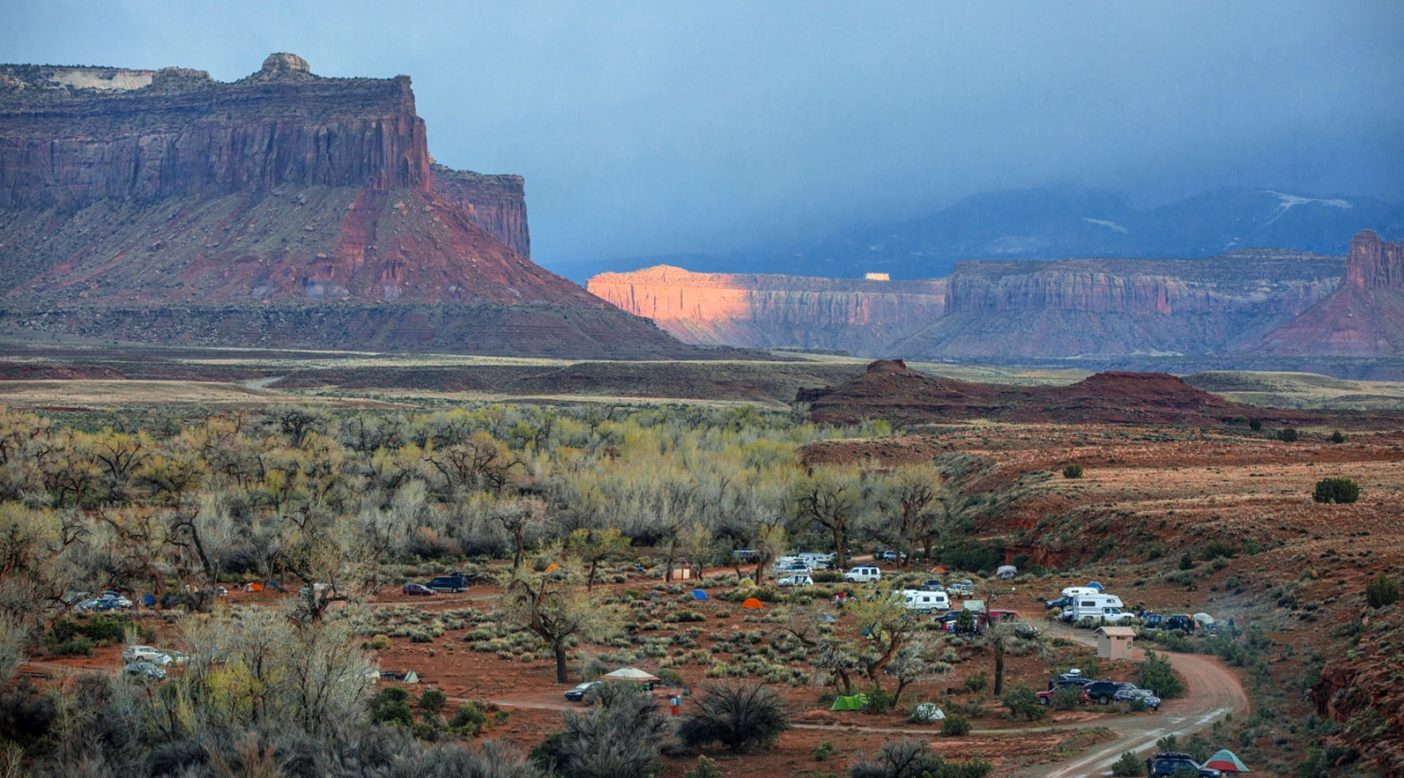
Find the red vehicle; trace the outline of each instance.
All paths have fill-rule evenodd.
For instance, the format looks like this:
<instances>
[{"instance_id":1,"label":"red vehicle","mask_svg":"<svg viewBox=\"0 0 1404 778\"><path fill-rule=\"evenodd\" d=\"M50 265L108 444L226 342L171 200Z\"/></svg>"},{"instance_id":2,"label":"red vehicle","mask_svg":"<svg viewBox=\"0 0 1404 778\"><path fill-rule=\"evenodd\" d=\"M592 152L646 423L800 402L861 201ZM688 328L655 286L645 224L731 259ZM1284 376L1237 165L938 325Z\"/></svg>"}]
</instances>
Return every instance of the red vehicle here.
<instances>
[{"instance_id":1,"label":"red vehicle","mask_svg":"<svg viewBox=\"0 0 1404 778\"><path fill-rule=\"evenodd\" d=\"M1008 609L988 609L988 620L995 623L1000 622L1020 620L1021 616L1019 611Z\"/></svg>"},{"instance_id":2,"label":"red vehicle","mask_svg":"<svg viewBox=\"0 0 1404 778\"><path fill-rule=\"evenodd\" d=\"M410 596L432 596L436 594L435 590L421 584L413 583L408 583L403 586L402 590L403 594Z\"/></svg>"}]
</instances>

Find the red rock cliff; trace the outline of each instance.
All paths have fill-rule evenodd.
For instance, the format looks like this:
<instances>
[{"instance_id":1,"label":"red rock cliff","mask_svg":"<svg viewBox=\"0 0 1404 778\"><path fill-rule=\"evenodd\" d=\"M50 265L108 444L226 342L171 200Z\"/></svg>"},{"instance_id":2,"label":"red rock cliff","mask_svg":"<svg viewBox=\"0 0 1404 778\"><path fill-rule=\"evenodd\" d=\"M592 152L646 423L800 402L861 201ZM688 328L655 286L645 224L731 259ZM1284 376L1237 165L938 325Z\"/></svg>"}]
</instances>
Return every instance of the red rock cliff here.
<instances>
[{"instance_id":1,"label":"red rock cliff","mask_svg":"<svg viewBox=\"0 0 1404 778\"><path fill-rule=\"evenodd\" d=\"M465 171L458 171L436 164L431 166L433 190L446 200L462 208L469 218L521 256L530 258L530 243L524 189L524 178L516 175L491 175Z\"/></svg>"},{"instance_id":2,"label":"red rock cliff","mask_svg":"<svg viewBox=\"0 0 1404 778\"><path fill-rule=\"evenodd\" d=\"M903 281L878 281L770 275L693 273L683 269L663 265L628 273L604 273L589 279L588 290L625 311L653 319L658 325L686 342L763 348L786 347L844 351L865 354L882 353L888 343L927 324L942 314L946 284L941 280Z\"/></svg>"},{"instance_id":3,"label":"red rock cliff","mask_svg":"<svg viewBox=\"0 0 1404 778\"><path fill-rule=\"evenodd\" d=\"M1391 356L1404 354L1404 245L1381 240L1375 232L1366 229L1352 239L1345 267L1344 281L1337 291L1264 337L1260 345L1263 351L1276 354L1305 355Z\"/></svg>"},{"instance_id":4,"label":"red rock cliff","mask_svg":"<svg viewBox=\"0 0 1404 778\"><path fill-rule=\"evenodd\" d=\"M217 83L198 70L129 71L109 68L0 67L0 207L81 206L103 198L151 199L197 193L225 193L290 184L429 189L430 175L424 123L417 115L408 76L387 79L337 79L314 76L303 59L289 54L270 54L260 71L235 83Z\"/></svg>"}]
</instances>

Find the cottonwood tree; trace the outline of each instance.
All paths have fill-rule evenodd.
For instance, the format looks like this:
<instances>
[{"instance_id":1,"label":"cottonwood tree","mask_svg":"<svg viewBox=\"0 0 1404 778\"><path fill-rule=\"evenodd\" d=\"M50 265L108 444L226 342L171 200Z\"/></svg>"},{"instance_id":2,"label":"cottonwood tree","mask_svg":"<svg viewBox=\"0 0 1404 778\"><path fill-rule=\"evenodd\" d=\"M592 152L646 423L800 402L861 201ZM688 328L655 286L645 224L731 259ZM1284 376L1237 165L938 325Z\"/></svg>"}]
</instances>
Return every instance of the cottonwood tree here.
<instances>
[{"instance_id":1,"label":"cottonwood tree","mask_svg":"<svg viewBox=\"0 0 1404 778\"><path fill-rule=\"evenodd\" d=\"M775 519L757 522L754 533L753 542L754 549L757 553L757 565L755 573L755 582L758 586L764 582L765 572L776 558L783 554L789 544L788 535L785 529L783 521Z\"/></svg>"},{"instance_id":2,"label":"cottonwood tree","mask_svg":"<svg viewBox=\"0 0 1404 778\"><path fill-rule=\"evenodd\" d=\"M847 546L851 527L865 502L867 485L865 475L853 468L824 468L797 479L789 489L790 514L800 523L823 528L831 534L835 549L837 566L841 569L848 566Z\"/></svg>"},{"instance_id":3,"label":"cottonwood tree","mask_svg":"<svg viewBox=\"0 0 1404 778\"><path fill-rule=\"evenodd\" d=\"M868 597L855 600L848 607L854 627L859 631L854 638L862 671L874 686L881 687L881 675L920 627L921 621L916 612L907 608L903 597L893 584L884 582Z\"/></svg>"},{"instance_id":4,"label":"cottonwood tree","mask_svg":"<svg viewBox=\"0 0 1404 778\"><path fill-rule=\"evenodd\" d=\"M513 570L520 568L525 553L527 536L530 531L542 525L545 520L546 511L544 502L533 497L498 501L491 505L488 510L490 519L499 525L508 534L513 544Z\"/></svg>"},{"instance_id":5,"label":"cottonwood tree","mask_svg":"<svg viewBox=\"0 0 1404 778\"><path fill-rule=\"evenodd\" d=\"M913 638L898 649L884 669L884 674L896 680L892 703L894 707L900 705L901 697L908 686L912 683L934 677L948 671L949 667L931 657L932 647L927 641L920 638Z\"/></svg>"},{"instance_id":6,"label":"cottonwood tree","mask_svg":"<svg viewBox=\"0 0 1404 778\"><path fill-rule=\"evenodd\" d=\"M586 589L592 590L600 563L608 561L617 561L623 558L630 546L630 541L615 527L600 529L583 528L574 530L567 538L566 548L584 566L586 573Z\"/></svg>"},{"instance_id":7,"label":"cottonwood tree","mask_svg":"<svg viewBox=\"0 0 1404 778\"><path fill-rule=\"evenodd\" d=\"M514 571L506 583L502 610L507 620L529 630L550 649L555 659L557 683L567 683L568 649L572 642L598 642L609 638L619 631L619 619L616 610L602 604L584 587L579 563L549 549L543 552L541 561L555 563L555 570L537 572L527 565Z\"/></svg>"},{"instance_id":8,"label":"cottonwood tree","mask_svg":"<svg viewBox=\"0 0 1404 778\"><path fill-rule=\"evenodd\" d=\"M925 530L937 520L937 507L942 493L940 472L928 465L907 465L899 468L885 480L882 500L880 504L883 513L889 517L891 534L896 537L898 550L906 560L909 565L915 558L915 547Z\"/></svg>"}]
</instances>

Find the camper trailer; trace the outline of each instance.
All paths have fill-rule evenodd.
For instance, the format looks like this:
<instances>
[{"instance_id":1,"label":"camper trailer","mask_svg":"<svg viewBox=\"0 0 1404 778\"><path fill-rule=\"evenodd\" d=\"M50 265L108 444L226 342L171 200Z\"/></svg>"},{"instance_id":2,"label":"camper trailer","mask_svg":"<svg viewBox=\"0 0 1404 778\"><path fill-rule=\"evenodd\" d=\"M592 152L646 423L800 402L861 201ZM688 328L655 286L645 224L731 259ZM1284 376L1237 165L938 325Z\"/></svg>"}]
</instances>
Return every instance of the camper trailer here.
<instances>
[{"instance_id":1,"label":"camper trailer","mask_svg":"<svg viewBox=\"0 0 1404 778\"><path fill-rule=\"evenodd\" d=\"M1062 620L1069 623L1077 623L1086 618L1095 619L1097 624L1119 625L1131 623L1134 619L1134 614L1122 611L1123 604L1120 598L1114 595L1102 594L1083 594L1074 598L1071 605L1062 611Z\"/></svg>"},{"instance_id":2,"label":"camper trailer","mask_svg":"<svg viewBox=\"0 0 1404 778\"><path fill-rule=\"evenodd\" d=\"M920 590L904 590L902 594L905 606L910 611L927 612L939 610L944 611L950 609L950 599L946 592L935 592Z\"/></svg>"}]
</instances>

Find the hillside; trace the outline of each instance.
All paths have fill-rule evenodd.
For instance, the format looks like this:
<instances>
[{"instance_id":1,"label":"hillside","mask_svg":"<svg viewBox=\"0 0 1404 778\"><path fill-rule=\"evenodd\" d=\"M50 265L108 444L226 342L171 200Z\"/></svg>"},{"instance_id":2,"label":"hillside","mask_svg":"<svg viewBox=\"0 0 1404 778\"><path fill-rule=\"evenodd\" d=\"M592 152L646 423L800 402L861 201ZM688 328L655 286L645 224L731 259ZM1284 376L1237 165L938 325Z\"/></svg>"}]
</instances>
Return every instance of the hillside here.
<instances>
[{"instance_id":1,"label":"hillside","mask_svg":"<svg viewBox=\"0 0 1404 778\"><path fill-rule=\"evenodd\" d=\"M257 73L233 83L218 83L201 71L0 65L0 287L4 292L3 330L24 335L41 332L178 343L426 350L562 356L666 356L692 353L649 323L608 307L582 289L530 262L522 179L431 168L424 122L416 115L410 79L320 78L296 55L274 53Z\"/></svg>"}]
</instances>

